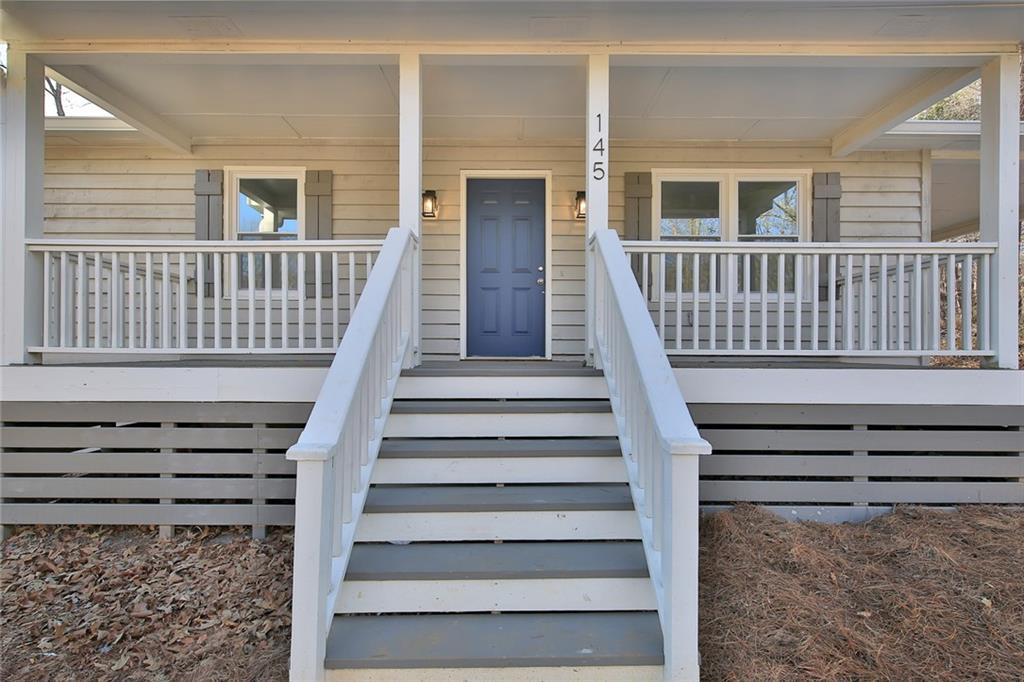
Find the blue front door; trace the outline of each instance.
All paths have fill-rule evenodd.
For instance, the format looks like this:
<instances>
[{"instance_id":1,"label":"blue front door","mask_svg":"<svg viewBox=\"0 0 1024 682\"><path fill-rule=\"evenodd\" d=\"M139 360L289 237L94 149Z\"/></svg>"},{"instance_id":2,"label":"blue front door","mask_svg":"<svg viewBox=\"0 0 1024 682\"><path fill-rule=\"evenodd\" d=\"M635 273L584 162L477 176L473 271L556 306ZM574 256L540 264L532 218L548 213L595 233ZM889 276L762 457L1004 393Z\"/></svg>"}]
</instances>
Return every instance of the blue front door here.
<instances>
[{"instance_id":1,"label":"blue front door","mask_svg":"<svg viewBox=\"0 0 1024 682\"><path fill-rule=\"evenodd\" d=\"M545 285L547 274L545 259L545 181L530 179L472 179L467 181L467 220L466 253L467 289L467 356L508 357L544 356L545 352Z\"/></svg>"}]
</instances>

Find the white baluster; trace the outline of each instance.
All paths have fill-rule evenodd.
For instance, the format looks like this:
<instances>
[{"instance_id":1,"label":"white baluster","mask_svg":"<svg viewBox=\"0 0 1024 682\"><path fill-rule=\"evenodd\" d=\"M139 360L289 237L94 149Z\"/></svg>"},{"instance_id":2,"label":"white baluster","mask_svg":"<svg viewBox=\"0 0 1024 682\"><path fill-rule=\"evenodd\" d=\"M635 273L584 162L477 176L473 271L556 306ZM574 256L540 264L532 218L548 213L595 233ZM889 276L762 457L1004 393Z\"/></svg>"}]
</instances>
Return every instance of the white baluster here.
<instances>
[{"instance_id":1,"label":"white baluster","mask_svg":"<svg viewBox=\"0 0 1024 682\"><path fill-rule=\"evenodd\" d=\"M946 326L947 350L952 351L957 347L956 340L956 303L957 299L956 284L956 256L951 254L947 257L946 276Z\"/></svg>"},{"instance_id":2,"label":"white baluster","mask_svg":"<svg viewBox=\"0 0 1024 682\"><path fill-rule=\"evenodd\" d=\"M162 349L170 348L171 344L170 335L171 318L170 264L169 253L163 252L161 255L161 265L162 269L161 278L161 300L160 345Z\"/></svg>"},{"instance_id":3,"label":"white baluster","mask_svg":"<svg viewBox=\"0 0 1024 682\"><path fill-rule=\"evenodd\" d=\"M961 305L962 319L961 323L962 335L961 349L965 351L971 351L973 346L972 339L972 301L973 279L973 258L971 254L966 254L963 258L961 268Z\"/></svg>"},{"instance_id":4,"label":"white baluster","mask_svg":"<svg viewBox=\"0 0 1024 682\"><path fill-rule=\"evenodd\" d=\"M219 350L222 346L222 257L220 253L215 253L211 255L213 262L213 299L212 303L214 314L214 325L213 334L214 348Z\"/></svg>"},{"instance_id":5,"label":"white baluster","mask_svg":"<svg viewBox=\"0 0 1024 682\"><path fill-rule=\"evenodd\" d=\"M316 336L314 345L316 349L322 348L322 290L322 255L320 251L314 252L314 270L315 282L314 286L315 314L315 330Z\"/></svg>"},{"instance_id":6,"label":"white baluster","mask_svg":"<svg viewBox=\"0 0 1024 682\"><path fill-rule=\"evenodd\" d=\"M178 259L178 349L183 349L187 347L188 343L187 310L187 271L186 254L183 252L179 252Z\"/></svg>"},{"instance_id":7,"label":"white baluster","mask_svg":"<svg viewBox=\"0 0 1024 682\"><path fill-rule=\"evenodd\" d=\"M255 309L256 301L255 296L256 284L255 261L255 255L251 250L246 254L247 282L247 348L251 350L255 347L255 328L256 324Z\"/></svg>"},{"instance_id":8,"label":"white baluster","mask_svg":"<svg viewBox=\"0 0 1024 682\"><path fill-rule=\"evenodd\" d=\"M743 350L750 350L751 345L750 342L750 303L751 259L749 253L743 253L743 327L744 331L743 336Z\"/></svg>"}]
</instances>

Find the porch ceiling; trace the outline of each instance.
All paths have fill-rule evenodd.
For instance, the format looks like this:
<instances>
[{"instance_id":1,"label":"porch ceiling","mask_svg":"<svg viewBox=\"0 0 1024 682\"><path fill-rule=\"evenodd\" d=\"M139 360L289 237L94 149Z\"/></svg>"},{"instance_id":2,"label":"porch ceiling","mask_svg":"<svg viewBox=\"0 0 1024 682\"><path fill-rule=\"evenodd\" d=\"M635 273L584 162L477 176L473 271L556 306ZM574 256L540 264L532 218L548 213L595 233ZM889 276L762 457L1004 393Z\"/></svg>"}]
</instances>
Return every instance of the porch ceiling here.
<instances>
[{"instance_id":1,"label":"porch ceiling","mask_svg":"<svg viewBox=\"0 0 1024 682\"><path fill-rule=\"evenodd\" d=\"M70 66L142 107L196 143L211 139L389 138L398 136L398 76L394 58L386 56L208 55L92 55L62 56L53 67L59 71ZM943 68L925 58L868 57L821 60L807 57L782 59L732 58L719 63L702 59L614 58L611 74L610 114L612 138L646 140L825 141ZM570 139L583 137L585 105L585 69L580 56L555 57L432 57L424 60L424 136L434 138Z\"/></svg>"}]
</instances>

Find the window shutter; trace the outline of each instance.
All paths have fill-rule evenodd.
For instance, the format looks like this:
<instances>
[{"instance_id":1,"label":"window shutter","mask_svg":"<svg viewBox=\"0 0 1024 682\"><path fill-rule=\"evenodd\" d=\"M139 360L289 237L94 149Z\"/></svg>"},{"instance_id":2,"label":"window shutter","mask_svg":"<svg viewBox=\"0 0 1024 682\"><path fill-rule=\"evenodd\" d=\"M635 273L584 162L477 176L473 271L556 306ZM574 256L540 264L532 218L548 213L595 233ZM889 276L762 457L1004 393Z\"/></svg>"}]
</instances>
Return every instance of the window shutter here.
<instances>
[{"instance_id":1,"label":"window shutter","mask_svg":"<svg viewBox=\"0 0 1024 682\"><path fill-rule=\"evenodd\" d=\"M812 217L812 242L840 242L840 200L841 196L840 173L814 173L812 177L813 190ZM826 282L828 270L827 262L819 262L819 281ZM827 296L827 282L819 287L818 300L825 300Z\"/></svg>"},{"instance_id":2,"label":"window shutter","mask_svg":"<svg viewBox=\"0 0 1024 682\"><path fill-rule=\"evenodd\" d=\"M840 242L840 200L841 196L840 173L813 173L812 237L814 242Z\"/></svg>"},{"instance_id":3,"label":"window shutter","mask_svg":"<svg viewBox=\"0 0 1024 682\"><path fill-rule=\"evenodd\" d=\"M305 180L305 238L311 240L329 240L333 238L332 206L333 202L333 172L329 170L307 170ZM315 257L310 257L306 265L306 282L308 290L316 282ZM321 255L321 284L329 283L331 279L331 263ZM309 295L316 295L311 290Z\"/></svg>"},{"instance_id":4,"label":"window shutter","mask_svg":"<svg viewBox=\"0 0 1024 682\"><path fill-rule=\"evenodd\" d=\"M195 237L196 241L224 240L223 211L223 171L218 169L214 170L199 169L195 173L194 195L195 201ZM213 258L203 255L205 284L203 295L213 295Z\"/></svg>"},{"instance_id":5,"label":"window shutter","mask_svg":"<svg viewBox=\"0 0 1024 682\"><path fill-rule=\"evenodd\" d=\"M652 176L651 172L628 172L624 174L625 180L625 213L623 231L623 240L651 240L651 214ZM642 276L642 268L638 262L633 264L634 273L640 283Z\"/></svg>"},{"instance_id":6,"label":"window shutter","mask_svg":"<svg viewBox=\"0 0 1024 682\"><path fill-rule=\"evenodd\" d=\"M195 238L200 241L223 240L223 170L196 170L195 175Z\"/></svg>"},{"instance_id":7,"label":"window shutter","mask_svg":"<svg viewBox=\"0 0 1024 682\"><path fill-rule=\"evenodd\" d=\"M625 214L623 238L627 240L651 240L651 216L652 174L648 172L627 172L625 176Z\"/></svg>"}]
</instances>

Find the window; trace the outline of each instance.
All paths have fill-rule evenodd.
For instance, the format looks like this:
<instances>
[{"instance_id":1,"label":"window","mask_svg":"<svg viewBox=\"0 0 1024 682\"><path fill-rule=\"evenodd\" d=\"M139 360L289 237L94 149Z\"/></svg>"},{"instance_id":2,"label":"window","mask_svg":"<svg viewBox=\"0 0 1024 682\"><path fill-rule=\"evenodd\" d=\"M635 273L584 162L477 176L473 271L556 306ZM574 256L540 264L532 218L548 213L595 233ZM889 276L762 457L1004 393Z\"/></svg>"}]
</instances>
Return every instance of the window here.
<instances>
[{"instance_id":1,"label":"window","mask_svg":"<svg viewBox=\"0 0 1024 682\"><path fill-rule=\"evenodd\" d=\"M243 168L226 168L226 232L229 239L262 243L304 239L304 190L305 168ZM247 256L239 255L239 288L247 289L253 286L260 288L265 285L264 258L254 258L254 273L250 279ZM288 254L288 288L295 288L298 283L296 254ZM276 257L271 267L271 287L279 290L281 273L280 257Z\"/></svg>"},{"instance_id":2,"label":"window","mask_svg":"<svg viewBox=\"0 0 1024 682\"><path fill-rule=\"evenodd\" d=\"M810 171L742 170L701 170L655 169L652 173L654 186L652 196L653 239L679 241L794 242L808 239L810 235ZM666 258L665 271L666 290L674 291L678 276L685 282L684 290L692 290L693 258L684 258L681 275L676 274L676 257L671 255ZM700 292L710 291L710 253L698 257ZM777 291L777 259L771 258L769 264L767 289ZM715 291L721 291L724 283L724 259L720 257L716 264L717 273ZM787 261L784 286L790 292L794 283L792 258ZM760 259L753 259L751 266L751 281L760 282Z\"/></svg>"}]
</instances>

